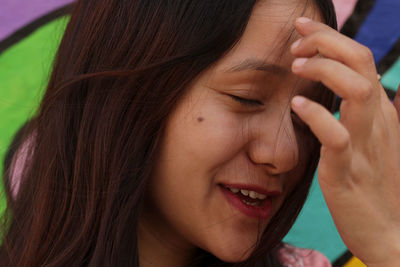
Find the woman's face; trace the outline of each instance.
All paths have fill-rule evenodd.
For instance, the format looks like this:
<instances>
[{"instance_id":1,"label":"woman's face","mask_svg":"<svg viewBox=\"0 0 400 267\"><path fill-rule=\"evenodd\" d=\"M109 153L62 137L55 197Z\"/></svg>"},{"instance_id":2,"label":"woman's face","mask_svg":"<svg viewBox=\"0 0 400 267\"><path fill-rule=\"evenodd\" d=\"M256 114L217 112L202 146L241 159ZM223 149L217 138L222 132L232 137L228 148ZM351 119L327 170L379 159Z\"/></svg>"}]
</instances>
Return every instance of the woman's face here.
<instances>
[{"instance_id":1,"label":"woman's face","mask_svg":"<svg viewBox=\"0 0 400 267\"><path fill-rule=\"evenodd\" d=\"M194 82L169 118L158 159L151 179L141 224L162 242L177 249L200 248L210 252L224 261L235 262L246 259L252 251L259 235L263 232L274 214L278 211L285 199L302 177L305 169L304 157L308 152L305 141L309 133L302 123L290 110L290 100L295 94L310 95L315 88L313 83L297 78L291 71L292 56L289 51L290 44L299 37L292 27L295 18L302 15L321 20L311 3L304 11L305 2L290 0L274 0L256 4L247 27L238 44L225 56L213 66L200 75Z\"/></svg>"}]
</instances>

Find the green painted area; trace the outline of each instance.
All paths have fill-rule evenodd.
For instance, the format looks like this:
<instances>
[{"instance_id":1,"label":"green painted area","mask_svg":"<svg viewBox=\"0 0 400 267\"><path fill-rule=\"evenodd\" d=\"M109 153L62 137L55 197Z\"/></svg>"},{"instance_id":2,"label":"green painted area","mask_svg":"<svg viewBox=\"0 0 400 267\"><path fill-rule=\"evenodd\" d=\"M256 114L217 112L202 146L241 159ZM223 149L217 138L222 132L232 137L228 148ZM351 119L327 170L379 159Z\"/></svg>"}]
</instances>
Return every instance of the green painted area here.
<instances>
[{"instance_id":1,"label":"green painted area","mask_svg":"<svg viewBox=\"0 0 400 267\"><path fill-rule=\"evenodd\" d=\"M65 29L67 18L64 17L56 20L42 27L26 38L17 44L0 54L0 162L0 172L2 175L3 169L3 160L9 144L17 130L23 125L26 120L34 114L46 86L52 62L60 40ZM1 190L0 201L0 210L4 209L5 205L3 189Z\"/></svg>"},{"instance_id":2,"label":"green painted area","mask_svg":"<svg viewBox=\"0 0 400 267\"><path fill-rule=\"evenodd\" d=\"M399 58L395 63L383 76L381 82L384 87L390 89L394 91L397 91L400 84L400 56Z\"/></svg>"}]
</instances>

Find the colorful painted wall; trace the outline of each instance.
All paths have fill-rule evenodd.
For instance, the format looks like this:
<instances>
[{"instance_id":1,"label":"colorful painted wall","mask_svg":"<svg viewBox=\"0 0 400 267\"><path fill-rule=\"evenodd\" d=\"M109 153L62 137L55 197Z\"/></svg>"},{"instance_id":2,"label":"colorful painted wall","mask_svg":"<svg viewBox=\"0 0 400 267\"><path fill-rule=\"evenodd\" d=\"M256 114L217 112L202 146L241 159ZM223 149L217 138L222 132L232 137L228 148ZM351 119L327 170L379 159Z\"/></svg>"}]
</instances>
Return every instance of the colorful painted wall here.
<instances>
[{"instance_id":1,"label":"colorful painted wall","mask_svg":"<svg viewBox=\"0 0 400 267\"><path fill-rule=\"evenodd\" d=\"M72 4L72 0L2 0L0 11L0 162L2 162L7 148L15 133L34 112L40 100L46 84L54 55L68 19L68 13ZM383 77L381 82L392 99L400 82L400 0L335 0L335 5L337 10L339 25L343 33L370 47L373 52L379 71ZM337 232L327 209L316 179L315 179L310 196L297 222L285 239L285 241L297 246L313 248L323 252L337 266L357 267L363 265L353 257L341 240ZM4 199L0 197L0 208L4 208ZM3 167L0 163L0 174Z\"/></svg>"}]
</instances>

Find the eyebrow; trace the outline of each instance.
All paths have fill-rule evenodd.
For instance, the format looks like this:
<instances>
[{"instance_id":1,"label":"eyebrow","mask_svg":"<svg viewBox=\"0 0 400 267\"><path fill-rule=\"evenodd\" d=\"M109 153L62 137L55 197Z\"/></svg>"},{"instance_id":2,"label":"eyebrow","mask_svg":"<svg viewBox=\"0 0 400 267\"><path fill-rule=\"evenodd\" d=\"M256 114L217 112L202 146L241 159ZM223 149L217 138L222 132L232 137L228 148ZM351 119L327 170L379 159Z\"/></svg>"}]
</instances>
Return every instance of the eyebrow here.
<instances>
[{"instance_id":1,"label":"eyebrow","mask_svg":"<svg viewBox=\"0 0 400 267\"><path fill-rule=\"evenodd\" d=\"M253 59L249 58L251 59L246 59L244 60L240 63L229 68L228 68L227 72L238 72L246 70L264 71L267 72L274 74L281 75L285 75L291 72L287 69L279 65L261 60L257 59Z\"/></svg>"}]
</instances>

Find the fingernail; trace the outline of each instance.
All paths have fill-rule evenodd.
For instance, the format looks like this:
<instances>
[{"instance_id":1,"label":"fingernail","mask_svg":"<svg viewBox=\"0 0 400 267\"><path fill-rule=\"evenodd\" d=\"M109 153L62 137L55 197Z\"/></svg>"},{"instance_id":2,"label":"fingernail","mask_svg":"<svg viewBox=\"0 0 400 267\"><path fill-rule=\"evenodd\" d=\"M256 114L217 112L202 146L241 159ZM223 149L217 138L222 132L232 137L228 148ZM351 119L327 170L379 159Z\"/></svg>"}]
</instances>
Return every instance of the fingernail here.
<instances>
[{"instance_id":1,"label":"fingernail","mask_svg":"<svg viewBox=\"0 0 400 267\"><path fill-rule=\"evenodd\" d=\"M300 23L304 24L309 22L312 20L306 17L299 17L298 19L297 17L297 22Z\"/></svg>"},{"instance_id":2,"label":"fingernail","mask_svg":"<svg viewBox=\"0 0 400 267\"><path fill-rule=\"evenodd\" d=\"M292 65L292 69L295 71L301 69L308 60L308 58L299 58L295 59Z\"/></svg>"},{"instance_id":3,"label":"fingernail","mask_svg":"<svg viewBox=\"0 0 400 267\"><path fill-rule=\"evenodd\" d=\"M301 39L300 39L296 41L292 44L291 49L292 50L296 49L299 45L301 41Z\"/></svg>"},{"instance_id":4,"label":"fingernail","mask_svg":"<svg viewBox=\"0 0 400 267\"><path fill-rule=\"evenodd\" d=\"M305 97L299 96L295 96L295 98L294 96L292 100L291 103L292 101L292 106L296 107L300 107L303 106L306 101Z\"/></svg>"}]
</instances>

